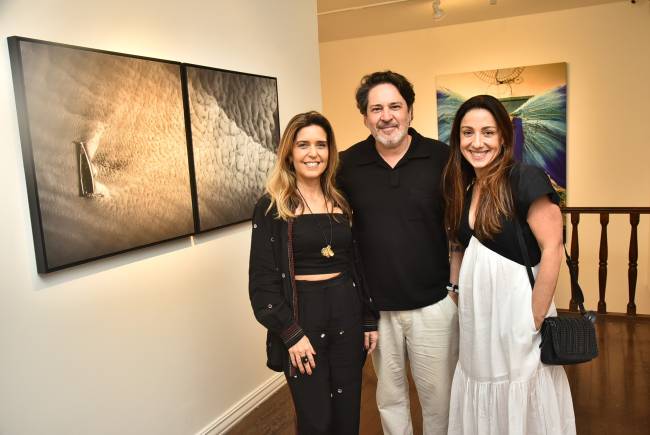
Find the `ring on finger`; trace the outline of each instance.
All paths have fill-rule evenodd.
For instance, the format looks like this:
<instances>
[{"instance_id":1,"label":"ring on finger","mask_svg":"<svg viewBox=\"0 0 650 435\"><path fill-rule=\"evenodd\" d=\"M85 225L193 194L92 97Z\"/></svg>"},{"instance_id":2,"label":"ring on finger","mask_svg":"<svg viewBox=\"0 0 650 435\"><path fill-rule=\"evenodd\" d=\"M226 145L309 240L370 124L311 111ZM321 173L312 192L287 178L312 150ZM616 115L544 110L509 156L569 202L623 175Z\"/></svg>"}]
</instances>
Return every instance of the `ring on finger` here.
<instances>
[{"instance_id":1,"label":"ring on finger","mask_svg":"<svg viewBox=\"0 0 650 435\"><path fill-rule=\"evenodd\" d=\"M306 356L302 356L301 359L302 363L305 364L309 363L309 358L305 355Z\"/></svg>"}]
</instances>

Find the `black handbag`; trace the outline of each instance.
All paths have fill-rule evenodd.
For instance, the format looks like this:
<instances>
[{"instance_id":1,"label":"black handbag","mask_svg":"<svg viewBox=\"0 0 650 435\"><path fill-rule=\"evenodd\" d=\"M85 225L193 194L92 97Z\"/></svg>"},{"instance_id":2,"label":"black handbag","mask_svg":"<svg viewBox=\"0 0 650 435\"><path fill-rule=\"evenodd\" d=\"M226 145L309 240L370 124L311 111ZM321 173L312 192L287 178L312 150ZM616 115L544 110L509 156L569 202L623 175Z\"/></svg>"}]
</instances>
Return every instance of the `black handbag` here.
<instances>
[{"instance_id":1,"label":"black handbag","mask_svg":"<svg viewBox=\"0 0 650 435\"><path fill-rule=\"evenodd\" d=\"M583 363L591 360L598 356L598 350L594 325L597 315L592 311L586 311L584 307L584 295L578 282L575 270L565 246L564 250L572 284L572 298L578 305L581 315L577 317L548 317L544 319L541 328L541 362L550 365L565 365ZM522 228L517 215L515 221L518 241L526 267L532 290L535 281L531 266L527 248L524 241Z\"/></svg>"}]
</instances>

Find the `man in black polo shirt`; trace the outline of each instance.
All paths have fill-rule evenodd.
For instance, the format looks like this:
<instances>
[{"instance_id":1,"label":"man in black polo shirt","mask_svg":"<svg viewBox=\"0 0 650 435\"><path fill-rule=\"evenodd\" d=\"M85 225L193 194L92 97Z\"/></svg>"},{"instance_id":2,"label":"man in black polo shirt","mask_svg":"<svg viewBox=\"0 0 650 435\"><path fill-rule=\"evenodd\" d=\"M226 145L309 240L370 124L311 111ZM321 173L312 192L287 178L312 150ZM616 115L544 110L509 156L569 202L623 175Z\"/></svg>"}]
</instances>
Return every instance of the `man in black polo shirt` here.
<instances>
[{"instance_id":1,"label":"man in black polo shirt","mask_svg":"<svg viewBox=\"0 0 650 435\"><path fill-rule=\"evenodd\" d=\"M441 190L441 174L448 157L448 147L441 142L424 137L409 127L413 116L414 91L408 80L400 74L387 71L373 73L363 78L356 94L357 106L371 135L342 153L338 184L346 194L353 209L355 236L360 246L365 279L377 308L381 311L378 346L372 355L374 368L378 378L377 397L384 433L390 435L412 434L406 365L407 356L422 408L424 434L446 434L451 383L458 356L458 323L456 303L448 293L448 282L457 283L459 262L453 254L450 275L449 250L443 220L444 205Z\"/></svg>"}]
</instances>

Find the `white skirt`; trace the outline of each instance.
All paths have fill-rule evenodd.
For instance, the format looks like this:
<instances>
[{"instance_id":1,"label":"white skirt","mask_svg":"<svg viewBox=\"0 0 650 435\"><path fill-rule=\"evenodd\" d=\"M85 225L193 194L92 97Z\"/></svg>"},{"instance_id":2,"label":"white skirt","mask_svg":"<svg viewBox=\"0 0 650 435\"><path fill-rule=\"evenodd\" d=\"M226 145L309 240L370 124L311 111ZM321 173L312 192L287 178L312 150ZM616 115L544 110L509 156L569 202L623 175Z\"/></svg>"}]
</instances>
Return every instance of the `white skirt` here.
<instances>
[{"instance_id":1,"label":"white skirt","mask_svg":"<svg viewBox=\"0 0 650 435\"><path fill-rule=\"evenodd\" d=\"M532 292L525 267L489 249L472 236L464 255L459 278L459 313L460 331L459 360L453 378L448 433L468 435L530 435L547 434L559 435L576 433L574 413L569 384L562 366L549 366L541 363L539 345L542 337L535 327L531 308ZM553 303L547 316L557 315Z\"/></svg>"}]
</instances>

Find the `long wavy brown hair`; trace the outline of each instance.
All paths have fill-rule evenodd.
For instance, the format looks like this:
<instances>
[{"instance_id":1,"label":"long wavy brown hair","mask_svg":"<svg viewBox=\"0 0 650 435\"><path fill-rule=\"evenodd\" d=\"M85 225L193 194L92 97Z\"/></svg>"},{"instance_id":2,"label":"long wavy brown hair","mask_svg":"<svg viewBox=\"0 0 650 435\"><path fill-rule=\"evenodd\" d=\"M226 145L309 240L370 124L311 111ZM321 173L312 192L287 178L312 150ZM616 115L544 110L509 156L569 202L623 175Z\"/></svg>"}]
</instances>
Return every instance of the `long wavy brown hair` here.
<instances>
[{"instance_id":1,"label":"long wavy brown hair","mask_svg":"<svg viewBox=\"0 0 650 435\"><path fill-rule=\"evenodd\" d=\"M271 199L271 203L267 212L275 205L277 209L277 217L287 220L296 216L296 211L299 206L306 207L297 189L297 182L295 169L290 159L297 134L302 128L313 125L321 126L326 134L329 154L327 166L320 178L321 187L325 198L328 203L340 208L347 217L351 219L351 210L346 199L335 186L335 178L339 160L334 133L330 123L323 115L315 111L305 112L294 116L287 125L282 136L278 150L276 163L267 181L266 190Z\"/></svg>"},{"instance_id":2,"label":"long wavy brown hair","mask_svg":"<svg viewBox=\"0 0 650 435\"><path fill-rule=\"evenodd\" d=\"M513 153L514 143L514 135L512 123L507 111L499 100L489 95L480 95L470 98L461 105L455 116L450 136L450 156L443 173L443 192L446 206L445 213L445 221L450 241L458 242L458 232L465 204L465 195L471 184L475 183L480 186L481 192L477 207L474 225L474 232L479 239L490 239L501 231L501 218L513 216L513 201L509 179L510 171L514 163ZM474 169L463 156L460 149L460 133L461 123L466 114L473 109L484 109L490 112L496 121L498 132L503 142L500 152L485 169L485 175L478 180Z\"/></svg>"}]
</instances>

